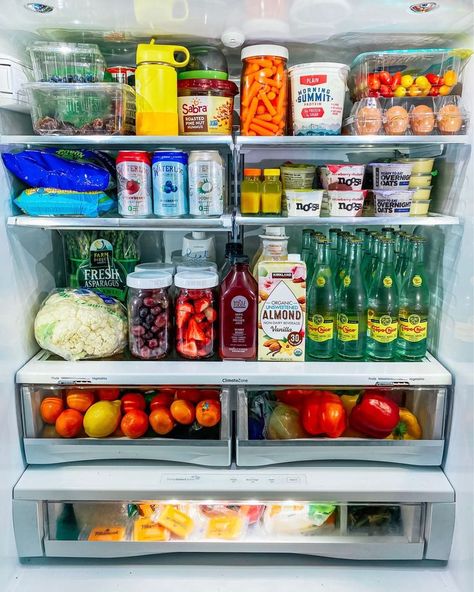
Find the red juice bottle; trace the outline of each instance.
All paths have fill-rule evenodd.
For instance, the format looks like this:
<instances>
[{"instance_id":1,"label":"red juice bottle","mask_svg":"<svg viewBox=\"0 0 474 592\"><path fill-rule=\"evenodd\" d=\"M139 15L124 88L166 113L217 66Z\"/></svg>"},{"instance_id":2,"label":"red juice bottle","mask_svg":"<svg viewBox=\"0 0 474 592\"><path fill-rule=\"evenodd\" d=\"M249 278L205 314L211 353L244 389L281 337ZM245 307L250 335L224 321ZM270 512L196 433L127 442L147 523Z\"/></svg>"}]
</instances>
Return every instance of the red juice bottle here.
<instances>
[{"instance_id":1,"label":"red juice bottle","mask_svg":"<svg viewBox=\"0 0 474 592\"><path fill-rule=\"evenodd\" d=\"M257 328L258 286L256 281L249 270L249 258L244 255L234 255L231 260L231 268L221 285L219 313L219 352L222 359L250 360L256 358L257 348Z\"/></svg>"}]
</instances>

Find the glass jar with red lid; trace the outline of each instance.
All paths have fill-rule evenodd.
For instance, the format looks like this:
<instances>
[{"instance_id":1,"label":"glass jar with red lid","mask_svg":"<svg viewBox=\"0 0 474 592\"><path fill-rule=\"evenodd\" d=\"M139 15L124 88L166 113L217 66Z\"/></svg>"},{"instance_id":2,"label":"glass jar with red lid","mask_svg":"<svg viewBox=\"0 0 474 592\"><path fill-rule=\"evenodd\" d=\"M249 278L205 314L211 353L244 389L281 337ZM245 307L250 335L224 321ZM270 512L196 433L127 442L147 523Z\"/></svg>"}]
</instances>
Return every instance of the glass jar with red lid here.
<instances>
[{"instance_id":1,"label":"glass jar with red lid","mask_svg":"<svg viewBox=\"0 0 474 592\"><path fill-rule=\"evenodd\" d=\"M219 281L217 273L206 271L184 271L176 274L174 280L177 293L175 304L176 348L179 355L185 358L196 360L209 358L216 354L217 348L217 321L218 299L217 288Z\"/></svg>"},{"instance_id":2,"label":"glass jar with red lid","mask_svg":"<svg viewBox=\"0 0 474 592\"><path fill-rule=\"evenodd\" d=\"M150 155L144 151L119 151L116 161L117 179L118 211L121 216L141 218L151 216L153 211L152 204L151 167L151 162Z\"/></svg>"}]
</instances>

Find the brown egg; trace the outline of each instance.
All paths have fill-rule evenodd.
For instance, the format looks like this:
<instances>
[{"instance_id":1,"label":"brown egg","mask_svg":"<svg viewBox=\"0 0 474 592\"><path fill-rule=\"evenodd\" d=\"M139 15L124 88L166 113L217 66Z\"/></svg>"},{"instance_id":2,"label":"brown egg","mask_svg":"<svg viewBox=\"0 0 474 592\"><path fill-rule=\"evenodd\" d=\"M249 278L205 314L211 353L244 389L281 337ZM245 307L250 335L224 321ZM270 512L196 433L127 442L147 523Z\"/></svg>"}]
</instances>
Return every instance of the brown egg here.
<instances>
[{"instance_id":1,"label":"brown egg","mask_svg":"<svg viewBox=\"0 0 474 592\"><path fill-rule=\"evenodd\" d=\"M412 130L415 135L425 135L429 134L433 131L435 123L435 118L433 110L429 106L425 105L417 105L411 112L411 126Z\"/></svg>"},{"instance_id":2,"label":"brown egg","mask_svg":"<svg viewBox=\"0 0 474 592\"><path fill-rule=\"evenodd\" d=\"M461 111L458 106L452 104L448 104L440 108L438 115L438 126L441 133L454 134L458 132L461 128L463 123L463 119Z\"/></svg>"},{"instance_id":3,"label":"brown egg","mask_svg":"<svg viewBox=\"0 0 474 592\"><path fill-rule=\"evenodd\" d=\"M405 134L409 124L409 118L408 113L406 109L400 106L393 106L388 109L385 113L385 121L384 126L385 132L389 135L401 135Z\"/></svg>"},{"instance_id":4,"label":"brown egg","mask_svg":"<svg viewBox=\"0 0 474 592\"><path fill-rule=\"evenodd\" d=\"M382 126L382 113L381 109L374 107L364 106L357 112L355 126L357 135L366 135L377 134L380 130Z\"/></svg>"}]
</instances>

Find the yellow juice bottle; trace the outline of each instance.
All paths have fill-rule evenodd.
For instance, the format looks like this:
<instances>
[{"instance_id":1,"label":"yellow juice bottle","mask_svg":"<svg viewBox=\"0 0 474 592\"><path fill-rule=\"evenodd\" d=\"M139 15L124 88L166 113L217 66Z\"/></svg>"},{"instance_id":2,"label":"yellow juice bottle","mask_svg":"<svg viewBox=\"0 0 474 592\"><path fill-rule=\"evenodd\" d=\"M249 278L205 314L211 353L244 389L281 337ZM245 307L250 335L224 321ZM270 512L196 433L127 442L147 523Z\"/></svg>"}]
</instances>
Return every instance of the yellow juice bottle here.
<instances>
[{"instance_id":1,"label":"yellow juice bottle","mask_svg":"<svg viewBox=\"0 0 474 592\"><path fill-rule=\"evenodd\" d=\"M190 56L188 49L182 46L170 45L157 45L153 40L148 44L138 44L137 49L137 68L135 74L135 80L137 97L136 114L136 135L178 135L178 116L177 77L176 68L186 66ZM177 58L180 54L184 54L184 59L180 61Z\"/></svg>"},{"instance_id":2,"label":"yellow juice bottle","mask_svg":"<svg viewBox=\"0 0 474 592\"><path fill-rule=\"evenodd\" d=\"M282 203L282 185L280 179L280 169L264 169L264 179L262 186L261 213L264 214L270 214L281 215Z\"/></svg>"},{"instance_id":3,"label":"yellow juice bottle","mask_svg":"<svg viewBox=\"0 0 474 592\"><path fill-rule=\"evenodd\" d=\"M261 183L260 179L261 173L261 169L247 168L249 169L244 169L244 178L241 184L241 200L240 209L242 214L251 215L259 214L260 210L261 194Z\"/></svg>"}]
</instances>

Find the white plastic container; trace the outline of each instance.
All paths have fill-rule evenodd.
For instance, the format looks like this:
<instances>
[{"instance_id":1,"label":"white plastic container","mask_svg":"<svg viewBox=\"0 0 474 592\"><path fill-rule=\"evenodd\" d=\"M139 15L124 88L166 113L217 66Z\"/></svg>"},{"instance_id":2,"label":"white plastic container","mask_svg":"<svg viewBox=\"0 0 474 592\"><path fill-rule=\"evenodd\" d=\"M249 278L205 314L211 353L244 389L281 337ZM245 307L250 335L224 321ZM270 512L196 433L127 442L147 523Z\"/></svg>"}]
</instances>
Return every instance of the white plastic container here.
<instances>
[{"instance_id":1,"label":"white plastic container","mask_svg":"<svg viewBox=\"0 0 474 592\"><path fill-rule=\"evenodd\" d=\"M143 263L136 265L134 271L138 272L149 271L154 272L158 271L168 273L174 275L175 271L175 267L172 263L154 262L150 262L146 263Z\"/></svg>"},{"instance_id":2,"label":"white plastic container","mask_svg":"<svg viewBox=\"0 0 474 592\"><path fill-rule=\"evenodd\" d=\"M376 190L407 189L409 185L411 176L412 163L395 163L372 163L368 166L371 166L373 171L373 188Z\"/></svg>"},{"instance_id":3,"label":"white plastic container","mask_svg":"<svg viewBox=\"0 0 474 592\"><path fill-rule=\"evenodd\" d=\"M323 188L328 190L345 191L356 191L362 188L365 170L365 165L353 164L328 164L320 167L320 178Z\"/></svg>"},{"instance_id":4,"label":"white plastic container","mask_svg":"<svg viewBox=\"0 0 474 592\"><path fill-rule=\"evenodd\" d=\"M410 209L410 216L426 216L428 213L430 204L430 200L417 200L412 202Z\"/></svg>"},{"instance_id":5,"label":"white plastic container","mask_svg":"<svg viewBox=\"0 0 474 592\"><path fill-rule=\"evenodd\" d=\"M362 215L362 212L365 198L367 194L367 190L361 190L359 191L328 191L327 194L328 198L326 211L328 216L335 217L357 217Z\"/></svg>"},{"instance_id":6,"label":"white plastic container","mask_svg":"<svg viewBox=\"0 0 474 592\"><path fill-rule=\"evenodd\" d=\"M196 217L221 216L224 212L224 196L225 192L224 181L224 167L222 158L217 150L211 150L209 151L191 151L189 155L188 168L189 190L189 211L190 215Z\"/></svg>"},{"instance_id":7,"label":"white plastic container","mask_svg":"<svg viewBox=\"0 0 474 592\"><path fill-rule=\"evenodd\" d=\"M284 190L291 189L311 189L313 185L314 177L317 168L313 165L286 163L280 167L282 184Z\"/></svg>"},{"instance_id":8,"label":"white plastic container","mask_svg":"<svg viewBox=\"0 0 474 592\"><path fill-rule=\"evenodd\" d=\"M375 203L375 217L406 216L410 215L410 210L412 202L413 191L400 190L388 191L374 191Z\"/></svg>"},{"instance_id":9,"label":"white plastic container","mask_svg":"<svg viewBox=\"0 0 474 592\"><path fill-rule=\"evenodd\" d=\"M313 62L294 66L289 69L291 92L293 135L339 135L341 131L345 93L347 88L347 79L349 67L344 64L325 62Z\"/></svg>"},{"instance_id":10,"label":"white plastic container","mask_svg":"<svg viewBox=\"0 0 474 592\"><path fill-rule=\"evenodd\" d=\"M184 259L195 260L206 260L215 261L216 257L215 246L215 240L214 236L208 235L204 232L200 231L194 231L183 236L182 255Z\"/></svg>"},{"instance_id":11,"label":"white plastic container","mask_svg":"<svg viewBox=\"0 0 474 592\"><path fill-rule=\"evenodd\" d=\"M285 194L287 211L289 218L294 216L298 217L302 216L311 217L319 217L321 212L321 206L324 190L315 190L296 189L292 190L286 190Z\"/></svg>"},{"instance_id":12,"label":"white plastic container","mask_svg":"<svg viewBox=\"0 0 474 592\"><path fill-rule=\"evenodd\" d=\"M412 163L412 175L425 174L429 174L432 172L434 165L434 158L401 158L398 162L407 163Z\"/></svg>"}]
</instances>

